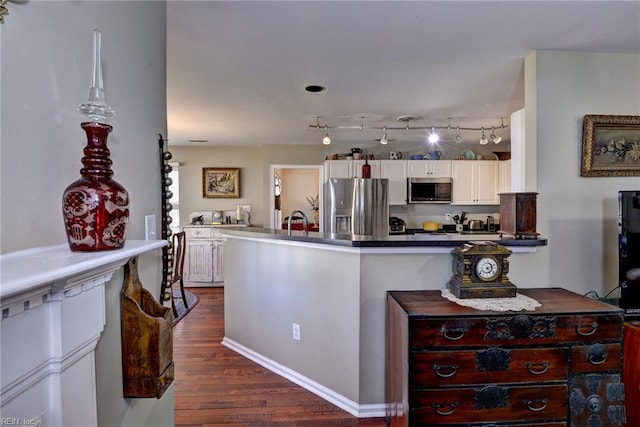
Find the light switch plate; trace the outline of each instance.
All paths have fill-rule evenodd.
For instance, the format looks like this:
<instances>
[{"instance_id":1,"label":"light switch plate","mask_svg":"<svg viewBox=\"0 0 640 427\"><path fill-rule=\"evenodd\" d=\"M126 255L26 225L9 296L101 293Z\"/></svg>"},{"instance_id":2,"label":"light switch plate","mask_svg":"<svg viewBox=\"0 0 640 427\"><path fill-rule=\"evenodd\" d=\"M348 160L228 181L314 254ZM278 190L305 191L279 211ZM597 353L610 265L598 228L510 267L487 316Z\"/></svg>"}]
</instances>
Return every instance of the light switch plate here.
<instances>
[{"instance_id":1,"label":"light switch plate","mask_svg":"<svg viewBox=\"0 0 640 427\"><path fill-rule=\"evenodd\" d=\"M145 239L148 240L155 240L157 239L156 230L156 216L154 215L145 215Z\"/></svg>"}]
</instances>

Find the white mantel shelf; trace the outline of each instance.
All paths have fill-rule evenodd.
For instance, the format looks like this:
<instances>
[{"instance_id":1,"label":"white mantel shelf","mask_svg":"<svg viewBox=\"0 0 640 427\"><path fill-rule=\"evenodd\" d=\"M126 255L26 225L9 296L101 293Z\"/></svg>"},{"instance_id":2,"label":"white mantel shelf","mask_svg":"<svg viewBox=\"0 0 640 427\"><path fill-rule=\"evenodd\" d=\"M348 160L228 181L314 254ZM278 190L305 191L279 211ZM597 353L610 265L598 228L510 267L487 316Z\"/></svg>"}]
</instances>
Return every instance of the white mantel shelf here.
<instances>
[{"instance_id":1,"label":"white mantel shelf","mask_svg":"<svg viewBox=\"0 0 640 427\"><path fill-rule=\"evenodd\" d=\"M129 258L154 249L163 247L168 243L164 240L128 240L122 249L94 252L71 252L67 244L29 249L0 255L0 298L4 299L17 294L29 292L38 287L79 275L92 270L118 267L124 265Z\"/></svg>"},{"instance_id":2,"label":"white mantel shelf","mask_svg":"<svg viewBox=\"0 0 640 427\"><path fill-rule=\"evenodd\" d=\"M0 325L0 411L6 423L18 425L63 427L70 426L98 427L95 361L95 349L106 323L105 288L115 273L132 257L161 248L167 244L166 240L127 240L123 248L111 251L89 252L71 252L68 245L41 247L0 255L0 300L2 308L2 321Z\"/></svg>"}]
</instances>

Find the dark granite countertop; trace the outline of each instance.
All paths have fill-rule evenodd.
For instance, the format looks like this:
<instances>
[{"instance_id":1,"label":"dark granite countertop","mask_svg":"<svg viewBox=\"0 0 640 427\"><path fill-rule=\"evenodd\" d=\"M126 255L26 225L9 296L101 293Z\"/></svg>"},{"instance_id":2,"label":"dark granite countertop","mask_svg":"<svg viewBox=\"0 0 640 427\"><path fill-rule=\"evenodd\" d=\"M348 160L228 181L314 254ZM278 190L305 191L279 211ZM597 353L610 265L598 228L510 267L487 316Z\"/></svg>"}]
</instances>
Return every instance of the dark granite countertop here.
<instances>
[{"instance_id":1,"label":"dark granite countertop","mask_svg":"<svg viewBox=\"0 0 640 427\"><path fill-rule=\"evenodd\" d=\"M311 243L358 248L446 247L456 247L464 243L472 241L494 241L508 247L524 247L547 246L546 238L527 239L502 238L499 234L462 234L456 233L436 234L392 235L380 237L343 234L334 234L315 232L292 231L251 227L228 227L221 230L221 234L232 236L248 237L262 239L272 239Z\"/></svg>"}]
</instances>

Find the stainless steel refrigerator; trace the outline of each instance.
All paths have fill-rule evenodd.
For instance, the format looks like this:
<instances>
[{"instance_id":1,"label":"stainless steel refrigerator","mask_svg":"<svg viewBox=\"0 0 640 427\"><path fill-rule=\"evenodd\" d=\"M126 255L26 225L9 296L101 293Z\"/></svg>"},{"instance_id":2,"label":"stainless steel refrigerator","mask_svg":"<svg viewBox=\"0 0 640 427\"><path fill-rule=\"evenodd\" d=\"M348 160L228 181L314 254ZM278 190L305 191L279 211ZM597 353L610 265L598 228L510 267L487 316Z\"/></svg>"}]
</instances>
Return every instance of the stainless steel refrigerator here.
<instances>
[{"instance_id":1,"label":"stainless steel refrigerator","mask_svg":"<svg viewBox=\"0 0 640 427\"><path fill-rule=\"evenodd\" d=\"M376 236L388 236L389 211L388 202L388 179L371 179L359 178L343 179L333 178L326 182L324 188L324 231L328 233Z\"/></svg>"}]
</instances>

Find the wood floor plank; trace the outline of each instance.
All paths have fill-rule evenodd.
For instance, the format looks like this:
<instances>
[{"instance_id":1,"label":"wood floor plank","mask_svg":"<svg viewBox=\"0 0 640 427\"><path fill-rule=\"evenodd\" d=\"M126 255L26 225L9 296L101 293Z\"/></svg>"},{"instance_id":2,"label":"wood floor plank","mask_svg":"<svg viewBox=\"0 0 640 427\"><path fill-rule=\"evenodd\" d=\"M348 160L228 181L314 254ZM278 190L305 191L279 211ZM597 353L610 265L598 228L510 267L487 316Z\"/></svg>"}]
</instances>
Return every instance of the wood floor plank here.
<instances>
[{"instance_id":1,"label":"wood floor plank","mask_svg":"<svg viewBox=\"0 0 640 427\"><path fill-rule=\"evenodd\" d=\"M173 328L175 374L174 387L175 409L175 425L182 427L351 427L382 427L386 425L383 418L359 419L312 393L223 346L220 342L224 336L224 288L188 288L198 296L201 302Z\"/></svg>"}]
</instances>

